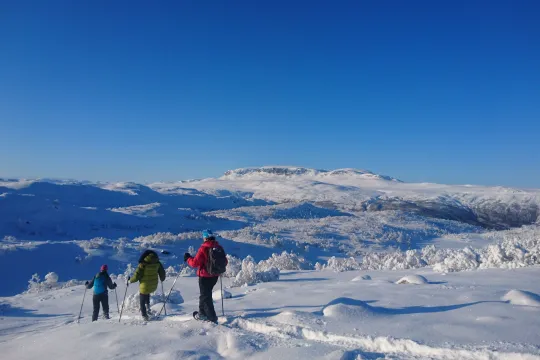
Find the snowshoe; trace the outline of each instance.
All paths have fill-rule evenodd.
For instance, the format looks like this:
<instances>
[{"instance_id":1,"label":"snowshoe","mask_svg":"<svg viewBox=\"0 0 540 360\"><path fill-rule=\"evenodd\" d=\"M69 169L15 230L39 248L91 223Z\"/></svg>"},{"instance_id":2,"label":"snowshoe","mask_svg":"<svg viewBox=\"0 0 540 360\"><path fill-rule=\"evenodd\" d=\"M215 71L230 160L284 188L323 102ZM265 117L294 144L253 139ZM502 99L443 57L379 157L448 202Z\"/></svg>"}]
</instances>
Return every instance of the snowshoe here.
<instances>
[{"instance_id":1,"label":"snowshoe","mask_svg":"<svg viewBox=\"0 0 540 360\"><path fill-rule=\"evenodd\" d=\"M199 321L212 322L210 323L218 324L217 318L215 321L214 321L210 319L206 316L204 315L200 315L198 311L194 311L193 314L194 319Z\"/></svg>"}]
</instances>

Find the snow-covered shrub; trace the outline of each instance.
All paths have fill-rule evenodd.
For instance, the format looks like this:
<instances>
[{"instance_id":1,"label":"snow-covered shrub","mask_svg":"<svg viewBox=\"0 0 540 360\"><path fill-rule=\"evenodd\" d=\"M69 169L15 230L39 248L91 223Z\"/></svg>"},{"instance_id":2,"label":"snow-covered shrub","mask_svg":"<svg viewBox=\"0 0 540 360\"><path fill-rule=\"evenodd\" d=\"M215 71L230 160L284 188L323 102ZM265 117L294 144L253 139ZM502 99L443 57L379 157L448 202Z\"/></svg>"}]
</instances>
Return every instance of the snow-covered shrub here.
<instances>
[{"instance_id":1,"label":"snow-covered shrub","mask_svg":"<svg viewBox=\"0 0 540 360\"><path fill-rule=\"evenodd\" d=\"M356 259L352 257L348 258L338 258L334 256L328 259L327 263L323 265L319 265L319 270L331 270L336 272L340 272L356 270L360 270L361 268L360 264L356 260Z\"/></svg>"},{"instance_id":2,"label":"snow-covered shrub","mask_svg":"<svg viewBox=\"0 0 540 360\"><path fill-rule=\"evenodd\" d=\"M264 271L272 267L276 267L280 270L305 270L310 268L310 264L302 257L300 257L296 254L285 251L280 254L273 253L269 259L258 262L258 271Z\"/></svg>"},{"instance_id":3,"label":"snow-covered shrub","mask_svg":"<svg viewBox=\"0 0 540 360\"><path fill-rule=\"evenodd\" d=\"M133 239L133 242L140 243L140 248L148 248L152 247L156 245L163 245L169 243L174 242L179 240L179 236L175 234L168 232L160 232L150 235L137 237Z\"/></svg>"},{"instance_id":4,"label":"snow-covered shrub","mask_svg":"<svg viewBox=\"0 0 540 360\"><path fill-rule=\"evenodd\" d=\"M177 236L178 240L182 241L185 240L198 240L196 239L202 240L201 237L201 232L186 232L184 233L179 233Z\"/></svg>"},{"instance_id":5,"label":"snow-covered shrub","mask_svg":"<svg viewBox=\"0 0 540 360\"><path fill-rule=\"evenodd\" d=\"M239 272L241 271L242 267L242 261L238 258L227 254L228 263L225 274L223 275L226 277L236 277Z\"/></svg>"},{"instance_id":6,"label":"snow-covered shrub","mask_svg":"<svg viewBox=\"0 0 540 360\"><path fill-rule=\"evenodd\" d=\"M471 270L477 269L479 265L478 256L476 252L471 247L467 247L462 249L445 249L444 253L446 255L442 261L438 262L433 265L433 270L441 273L452 272Z\"/></svg>"},{"instance_id":7,"label":"snow-covered shrub","mask_svg":"<svg viewBox=\"0 0 540 360\"><path fill-rule=\"evenodd\" d=\"M118 277L122 278L127 280L127 278L133 275L135 271L131 263L128 263L125 270L123 274L118 275Z\"/></svg>"},{"instance_id":8,"label":"snow-covered shrub","mask_svg":"<svg viewBox=\"0 0 540 360\"><path fill-rule=\"evenodd\" d=\"M96 252L96 250L100 250L105 248L109 246L112 242L112 240L105 238L101 237L97 237L89 240L79 240L74 242L86 253L90 255Z\"/></svg>"},{"instance_id":9,"label":"snow-covered shrub","mask_svg":"<svg viewBox=\"0 0 540 360\"><path fill-rule=\"evenodd\" d=\"M28 288L27 292L30 293L38 292L40 283L41 283L41 279L37 273L34 273L31 278L28 282Z\"/></svg>"},{"instance_id":10,"label":"snow-covered shrub","mask_svg":"<svg viewBox=\"0 0 540 360\"><path fill-rule=\"evenodd\" d=\"M420 253L415 250L408 250L404 252L380 253L369 253L364 257L360 266L364 270L399 270L420 268L426 266L426 262L422 258Z\"/></svg>"},{"instance_id":11,"label":"snow-covered shrub","mask_svg":"<svg viewBox=\"0 0 540 360\"><path fill-rule=\"evenodd\" d=\"M13 244L0 244L0 254L7 253L5 252L13 251L17 250L17 246Z\"/></svg>"},{"instance_id":12,"label":"snow-covered shrub","mask_svg":"<svg viewBox=\"0 0 540 360\"><path fill-rule=\"evenodd\" d=\"M166 268L165 271L167 277L174 277L178 275L178 271L172 266L170 266Z\"/></svg>"},{"instance_id":13,"label":"snow-covered shrub","mask_svg":"<svg viewBox=\"0 0 540 360\"><path fill-rule=\"evenodd\" d=\"M58 283L58 276L57 274L53 272L50 272L45 276L44 281L45 283L50 285L54 285Z\"/></svg>"},{"instance_id":14,"label":"snow-covered shrub","mask_svg":"<svg viewBox=\"0 0 540 360\"><path fill-rule=\"evenodd\" d=\"M125 237L120 237L114 245L113 243L113 248L117 250L118 255L123 255L125 251L126 245L129 240L129 239Z\"/></svg>"},{"instance_id":15,"label":"snow-covered shrub","mask_svg":"<svg viewBox=\"0 0 540 360\"><path fill-rule=\"evenodd\" d=\"M481 268L490 268L494 267L499 268L516 268L538 264L540 264L540 234L535 237L526 238L522 237L510 237L497 244L489 245L481 254Z\"/></svg>"},{"instance_id":16,"label":"snow-covered shrub","mask_svg":"<svg viewBox=\"0 0 540 360\"><path fill-rule=\"evenodd\" d=\"M196 269L192 268L188 266L184 266L181 270L180 272L180 276L184 277L195 276L196 274Z\"/></svg>"},{"instance_id":17,"label":"snow-covered shrub","mask_svg":"<svg viewBox=\"0 0 540 360\"><path fill-rule=\"evenodd\" d=\"M28 282L28 287L25 293L39 293L46 292L52 290L67 288L84 284L84 281L74 280L73 279L66 282L58 282L58 276L55 272L51 272L47 274L42 282L40 277L37 273L32 275L31 279Z\"/></svg>"},{"instance_id":18,"label":"snow-covered shrub","mask_svg":"<svg viewBox=\"0 0 540 360\"><path fill-rule=\"evenodd\" d=\"M257 283L275 281L279 280L280 271L276 268L272 267L264 271L258 271L257 265L252 257L248 255L242 262L241 270L240 271L235 278L232 284L234 286L253 285Z\"/></svg>"}]
</instances>

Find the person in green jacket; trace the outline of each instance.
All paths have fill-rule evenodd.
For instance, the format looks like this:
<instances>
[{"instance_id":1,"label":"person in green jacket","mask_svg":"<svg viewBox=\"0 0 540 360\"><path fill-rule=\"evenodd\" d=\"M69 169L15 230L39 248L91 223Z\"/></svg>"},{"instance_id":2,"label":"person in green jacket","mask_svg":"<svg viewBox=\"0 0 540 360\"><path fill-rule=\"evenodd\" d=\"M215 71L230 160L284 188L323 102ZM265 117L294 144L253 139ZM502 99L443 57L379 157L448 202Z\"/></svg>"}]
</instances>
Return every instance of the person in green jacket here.
<instances>
[{"instance_id":1,"label":"person in green jacket","mask_svg":"<svg viewBox=\"0 0 540 360\"><path fill-rule=\"evenodd\" d=\"M151 313L150 306L150 294L156 290L158 286L158 276L162 282L165 280L166 276L164 268L158 257L157 253L151 250L146 250L141 256L139 260L139 264L133 276L129 279L129 283L140 282L139 290L140 296L140 308L142 316L145 320L149 320L149 314Z\"/></svg>"}]
</instances>

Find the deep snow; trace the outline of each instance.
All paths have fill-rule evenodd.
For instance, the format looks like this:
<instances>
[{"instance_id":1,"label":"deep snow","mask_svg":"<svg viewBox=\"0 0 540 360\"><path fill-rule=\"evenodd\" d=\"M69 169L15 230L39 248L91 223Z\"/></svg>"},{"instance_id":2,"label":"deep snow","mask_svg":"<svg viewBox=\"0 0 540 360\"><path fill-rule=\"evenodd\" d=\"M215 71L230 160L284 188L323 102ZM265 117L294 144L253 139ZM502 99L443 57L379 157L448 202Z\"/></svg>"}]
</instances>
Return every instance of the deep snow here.
<instances>
[{"instance_id":1,"label":"deep snow","mask_svg":"<svg viewBox=\"0 0 540 360\"><path fill-rule=\"evenodd\" d=\"M197 279L193 277L180 277L176 285L183 300L168 306L168 317L161 321L145 323L138 319L136 307L126 306L123 321L118 323L114 291L109 293L113 320L90 323L91 308L88 293L80 325L75 322L84 291L82 285L56 290L1 299L2 310L0 351L5 359L34 359L43 357L60 359L112 359L116 358L145 359L220 359L224 358L283 359L301 358L334 359L348 358L375 359L540 359L540 307L514 305L500 299L511 289L516 288L539 294L540 286L537 280L540 268L531 267L517 270L486 270L443 275L427 270L415 271L384 271L370 272L372 281L351 281L364 273L355 271L342 273L307 271L284 272L279 281L247 287L228 288L229 278L223 283L233 297L225 300L226 318L221 318L222 325L217 326L191 320L191 312L197 307L198 295ZM428 279L428 283L419 285L396 285L398 278L417 273ZM136 296L137 286L129 286L128 296ZM164 288L169 289L174 279L168 278ZM121 283L117 295L122 296L125 289ZM220 301L216 301L217 311L221 314ZM157 302L153 308L159 309L161 304Z\"/></svg>"}]
</instances>

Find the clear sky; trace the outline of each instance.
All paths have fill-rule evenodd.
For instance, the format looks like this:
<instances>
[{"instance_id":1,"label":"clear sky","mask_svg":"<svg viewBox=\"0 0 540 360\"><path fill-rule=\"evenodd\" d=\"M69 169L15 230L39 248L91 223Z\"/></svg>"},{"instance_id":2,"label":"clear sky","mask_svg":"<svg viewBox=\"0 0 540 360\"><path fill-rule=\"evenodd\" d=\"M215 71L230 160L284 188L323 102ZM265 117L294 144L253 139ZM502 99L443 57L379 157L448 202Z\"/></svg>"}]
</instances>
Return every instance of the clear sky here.
<instances>
[{"instance_id":1,"label":"clear sky","mask_svg":"<svg viewBox=\"0 0 540 360\"><path fill-rule=\"evenodd\" d=\"M413 1L278 1L81 1L22 1L4 1L0 5L0 176L70 178L107 181L128 180L144 182L218 176L229 168L267 165L292 165L330 169L347 167L364 168L410 181L512 185L522 187L540 187L540 1Z\"/></svg>"}]
</instances>

